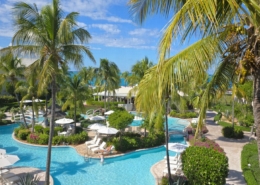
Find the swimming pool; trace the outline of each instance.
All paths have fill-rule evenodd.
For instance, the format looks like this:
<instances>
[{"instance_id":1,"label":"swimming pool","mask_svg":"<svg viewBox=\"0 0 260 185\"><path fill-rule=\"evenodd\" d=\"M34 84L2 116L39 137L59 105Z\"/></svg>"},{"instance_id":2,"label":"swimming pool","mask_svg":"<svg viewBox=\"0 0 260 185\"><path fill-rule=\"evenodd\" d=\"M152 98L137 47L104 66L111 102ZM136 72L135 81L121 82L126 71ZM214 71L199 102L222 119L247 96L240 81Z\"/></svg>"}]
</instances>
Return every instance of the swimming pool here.
<instances>
[{"instance_id":1,"label":"swimming pool","mask_svg":"<svg viewBox=\"0 0 260 185\"><path fill-rule=\"evenodd\" d=\"M130 153L123 156L107 159L105 159L105 163L102 165L98 159L92 159L89 161L85 161L83 157L79 155L74 148L68 147L52 148L52 155L51 174L54 180L55 185L63 184L92 185L122 185L120 184L129 185L134 185L138 184L147 185L151 185L155 183L155 181L150 171L151 166L165 157L165 148L162 146L157 148ZM0 148L6 149L8 153L18 155L21 159L13 166L30 166L45 170L46 163L47 149L46 147L34 147L21 144L13 140L11 136L13 129L18 125L0 126ZM182 136L170 138L172 142L178 142L185 143ZM170 155L174 155L174 152L170 152Z\"/></svg>"}]
</instances>

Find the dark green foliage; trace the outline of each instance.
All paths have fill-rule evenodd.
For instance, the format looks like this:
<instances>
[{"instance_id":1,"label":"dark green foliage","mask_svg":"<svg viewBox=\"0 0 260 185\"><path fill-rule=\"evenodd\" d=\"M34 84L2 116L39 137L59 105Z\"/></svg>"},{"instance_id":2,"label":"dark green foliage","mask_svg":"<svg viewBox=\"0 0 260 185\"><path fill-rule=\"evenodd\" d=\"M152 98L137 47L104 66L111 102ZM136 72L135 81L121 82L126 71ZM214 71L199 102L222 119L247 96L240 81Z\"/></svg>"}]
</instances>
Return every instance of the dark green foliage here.
<instances>
[{"instance_id":1,"label":"dark green foliage","mask_svg":"<svg viewBox=\"0 0 260 185\"><path fill-rule=\"evenodd\" d=\"M38 144L43 145L47 145L48 143L49 135L45 134L41 134L39 135Z\"/></svg>"},{"instance_id":2,"label":"dark green foliage","mask_svg":"<svg viewBox=\"0 0 260 185\"><path fill-rule=\"evenodd\" d=\"M79 133L83 132L83 128L81 127L76 126L76 132L74 133Z\"/></svg>"},{"instance_id":3,"label":"dark green foliage","mask_svg":"<svg viewBox=\"0 0 260 185\"><path fill-rule=\"evenodd\" d=\"M121 111L119 110L117 111L116 111L109 116L108 119L110 126L120 130L125 128L130 124L131 124L134 118L134 115L133 115L129 113L125 110Z\"/></svg>"},{"instance_id":4,"label":"dark green foliage","mask_svg":"<svg viewBox=\"0 0 260 185\"><path fill-rule=\"evenodd\" d=\"M4 125L11 124L13 122L10 120L0 120L0 125Z\"/></svg>"},{"instance_id":5,"label":"dark green foliage","mask_svg":"<svg viewBox=\"0 0 260 185\"><path fill-rule=\"evenodd\" d=\"M5 96L0 96L0 100L1 104L3 104L12 103L17 101L15 97L11 96L3 95Z\"/></svg>"},{"instance_id":6,"label":"dark green foliage","mask_svg":"<svg viewBox=\"0 0 260 185\"><path fill-rule=\"evenodd\" d=\"M58 135L58 132L62 132L63 130L63 128L61 127L55 127L54 130L54 136Z\"/></svg>"},{"instance_id":7,"label":"dark green foliage","mask_svg":"<svg viewBox=\"0 0 260 185\"><path fill-rule=\"evenodd\" d=\"M216 151L212 149L203 147L202 147L193 146L189 147L184 151L182 155L183 169L185 176L189 179L189 183L191 184L198 185L209 185L207 184L221 185L225 184L225 178L227 177L228 173L228 158L222 153Z\"/></svg>"},{"instance_id":8,"label":"dark green foliage","mask_svg":"<svg viewBox=\"0 0 260 185\"><path fill-rule=\"evenodd\" d=\"M259 173L260 175L260 170L258 158L258 152L257 145L256 141L253 141L253 142L246 144L243 148L241 155L241 169L242 167L244 177L248 185L259 185L260 183L260 178Z\"/></svg>"},{"instance_id":9,"label":"dark green foliage","mask_svg":"<svg viewBox=\"0 0 260 185\"><path fill-rule=\"evenodd\" d=\"M188 185L188 182L186 178L181 176L182 177L176 176L172 176L173 184L174 185ZM169 185L169 182L167 177L162 177L162 179L160 185Z\"/></svg>"},{"instance_id":10,"label":"dark green foliage","mask_svg":"<svg viewBox=\"0 0 260 185\"><path fill-rule=\"evenodd\" d=\"M38 183L40 180L40 178L36 175L28 173L25 174L25 175L18 177L20 178L18 182L17 183L17 184L22 185L34 185L38 184Z\"/></svg>"},{"instance_id":11,"label":"dark green foliage","mask_svg":"<svg viewBox=\"0 0 260 185\"><path fill-rule=\"evenodd\" d=\"M5 119L3 118L7 118L6 117L5 113L0 113L0 120Z\"/></svg>"},{"instance_id":12,"label":"dark green foliage","mask_svg":"<svg viewBox=\"0 0 260 185\"><path fill-rule=\"evenodd\" d=\"M50 129L51 128L47 127L43 129L43 134L49 135Z\"/></svg>"},{"instance_id":13,"label":"dark green foliage","mask_svg":"<svg viewBox=\"0 0 260 185\"><path fill-rule=\"evenodd\" d=\"M28 135L30 134L30 131L27 129L22 129L18 131L18 138L22 140L26 140Z\"/></svg>"},{"instance_id":14,"label":"dark green foliage","mask_svg":"<svg viewBox=\"0 0 260 185\"><path fill-rule=\"evenodd\" d=\"M43 133L44 127L40 125L35 125L34 128L35 132L40 134Z\"/></svg>"},{"instance_id":15,"label":"dark green foliage","mask_svg":"<svg viewBox=\"0 0 260 185\"><path fill-rule=\"evenodd\" d=\"M254 124L254 119L253 114L249 114L243 117L240 117L239 120L239 125L242 126L250 127L251 126Z\"/></svg>"},{"instance_id":16,"label":"dark green foliage","mask_svg":"<svg viewBox=\"0 0 260 185\"><path fill-rule=\"evenodd\" d=\"M177 112L174 110L173 109L170 113L171 118L172 117L183 118L195 118L199 115L195 112L189 112L181 113Z\"/></svg>"},{"instance_id":17,"label":"dark green foliage","mask_svg":"<svg viewBox=\"0 0 260 185\"><path fill-rule=\"evenodd\" d=\"M242 126L234 125L235 128L239 128L243 131L249 131L250 133L251 128L250 127L246 127ZM220 121L217 123L223 127L230 126L232 126L232 124L227 122Z\"/></svg>"},{"instance_id":18,"label":"dark green foliage","mask_svg":"<svg viewBox=\"0 0 260 185\"><path fill-rule=\"evenodd\" d=\"M116 150L119 151L124 152L138 149L142 148L146 148L153 147L161 145L165 142L165 138L164 133L158 133L149 135L146 137L140 137L140 135L138 134L124 133L125 134L121 136L121 142L119 137L117 137L113 138L112 143L115 147Z\"/></svg>"},{"instance_id":19,"label":"dark green foliage","mask_svg":"<svg viewBox=\"0 0 260 185\"><path fill-rule=\"evenodd\" d=\"M234 130L232 126L226 126L228 127L223 127L222 129L222 133L224 137L237 139L241 139L245 136L244 135L243 131L239 128L234 128Z\"/></svg>"},{"instance_id":20,"label":"dark green foliage","mask_svg":"<svg viewBox=\"0 0 260 185\"><path fill-rule=\"evenodd\" d=\"M4 106L0 108L0 112L7 112L9 108L9 106Z\"/></svg>"},{"instance_id":21,"label":"dark green foliage","mask_svg":"<svg viewBox=\"0 0 260 185\"><path fill-rule=\"evenodd\" d=\"M218 114L214 116L214 121L220 121L222 117L222 113L220 112L218 112Z\"/></svg>"}]
</instances>

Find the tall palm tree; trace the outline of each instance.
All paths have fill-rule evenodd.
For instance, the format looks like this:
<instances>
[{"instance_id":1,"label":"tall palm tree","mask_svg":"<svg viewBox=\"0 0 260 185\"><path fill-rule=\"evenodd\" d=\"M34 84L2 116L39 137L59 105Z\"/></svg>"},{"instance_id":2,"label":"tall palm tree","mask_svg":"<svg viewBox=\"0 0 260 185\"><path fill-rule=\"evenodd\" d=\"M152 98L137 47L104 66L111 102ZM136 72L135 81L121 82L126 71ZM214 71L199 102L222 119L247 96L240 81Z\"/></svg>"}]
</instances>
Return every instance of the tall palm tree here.
<instances>
[{"instance_id":1,"label":"tall palm tree","mask_svg":"<svg viewBox=\"0 0 260 185\"><path fill-rule=\"evenodd\" d=\"M89 49L85 45L91 37L88 31L82 28L79 28L76 21L78 14L77 12L72 12L64 17L59 0L53 0L51 5L42 6L40 12L35 4L31 5L23 2L19 2L14 5L13 10L14 24L17 31L15 33L12 40L12 46L1 50L3 51L12 49L15 54L21 54L29 55L36 58L35 62L30 66L32 70L41 68L39 75L39 90L40 92L50 84L51 84L52 95L52 103L51 114L50 131L48 145L48 149L46 165L46 184L49 184L49 180L51 156L51 149L53 133L55 121L55 108L57 88L57 75L63 66L72 63L75 67L80 67L83 63L85 53L93 62L95 61Z\"/></svg>"},{"instance_id":2,"label":"tall palm tree","mask_svg":"<svg viewBox=\"0 0 260 185\"><path fill-rule=\"evenodd\" d=\"M120 82L120 77L119 73L120 71L117 66L114 62L111 62L107 59L100 59L100 64L99 68L96 68L95 71L96 83L98 86L102 86L105 92L105 97L104 95L105 101L105 110L106 108L106 100L107 92L114 92L115 89L119 88Z\"/></svg>"},{"instance_id":3,"label":"tall palm tree","mask_svg":"<svg viewBox=\"0 0 260 185\"><path fill-rule=\"evenodd\" d=\"M15 90L16 86L18 82L24 78L24 74L25 66L21 64L21 59L18 58L13 56L13 54L9 52L7 52L7 54L1 57L0 62L0 72L1 70L0 77L0 86L7 88L11 88L15 96L17 101L20 106L20 108L22 115L23 119L23 123L26 128L28 128L24 114L24 109L23 111L22 103L20 102L18 93Z\"/></svg>"},{"instance_id":4,"label":"tall palm tree","mask_svg":"<svg viewBox=\"0 0 260 185\"><path fill-rule=\"evenodd\" d=\"M239 73L243 82L245 76L251 74L254 78L254 96L253 105L255 121L257 128L257 139L260 162L260 95L258 92L260 88L259 45L259 39L260 11L259 1L252 0L252 1L245 0L237 1L216 1L212 0L196 1L189 0L185 1L180 0L174 1L167 0L163 1L133 0L129 0L131 9L139 22L143 22L148 15L160 12L167 16L173 12L173 16L166 28L159 46L159 61L158 66L164 73L171 74L173 80L179 83L180 88L184 80L189 80L192 74L197 74L197 79L202 79L204 72L211 66L214 61L220 60L213 76L211 80L208 84L201 98L199 122L196 135L198 135L202 126L208 104L215 95L219 92L224 92L228 88L230 81L234 81L235 71L240 67ZM185 41L189 37L195 35L200 36L198 41L174 56L166 58L170 50L172 41L181 37L181 41Z\"/></svg>"},{"instance_id":5,"label":"tall palm tree","mask_svg":"<svg viewBox=\"0 0 260 185\"><path fill-rule=\"evenodd\" d=\"M76 118L77 108L83 110L84 106L84 102L90 94L89 91L89 87L86 86L83 80L84 79L81 79L79 74L77 74L72 77L68 77L66 78L67 80L64 87L65 87L63 90L58 93L58 97L63 98L65 98L65 101L62 107L63 110L65 110L69 107L70 109L74 109L74 119L75 129L76 127Z\"/></svg>"},{"instance_id":6,"label":"tall palm tree","mask_svg":"<svg viewBox=\"0 0 260 185\"><path fill-rule=\"evenodd\" d=\"M121 76L123 79L124 77L125 87L128 83L129 85L129 81L130 73L128 71L126 71L122 73Z\"/></svg>"}]
</instances>

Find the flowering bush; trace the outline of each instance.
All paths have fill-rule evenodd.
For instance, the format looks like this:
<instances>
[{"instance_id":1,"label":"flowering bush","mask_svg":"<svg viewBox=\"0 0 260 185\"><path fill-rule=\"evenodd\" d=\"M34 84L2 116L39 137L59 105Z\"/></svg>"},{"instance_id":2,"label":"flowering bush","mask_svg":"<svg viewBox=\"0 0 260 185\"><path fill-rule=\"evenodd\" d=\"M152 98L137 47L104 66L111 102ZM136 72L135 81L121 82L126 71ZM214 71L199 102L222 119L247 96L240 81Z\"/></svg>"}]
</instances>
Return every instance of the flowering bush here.
<instances>
[{"instance_id":1,"label":"flowering bush","mask_svg":"<svg viewBox=\"0 0 260 185\"><path fill-rule=\"evenodd\" d=\"M195 140L195 142L191 145L196 146L197 146L201 147L210 148L221 153L224 153L224 151L218 144L211 140L206 137L205 137L200 140ZM193 140L194 142L194 136L191 136L190 134L189 139L191 141Z\"/></svg>"},{"instance_id":2,"label":"flowering bush","mask_svg":"<svg viewBox=\"0 0 260 185\"><path fill-rule=\"evenodd\" d=\"M33 133L31 133L27 139L28 142L33 143L37 143L38 142L39 136L37 134Z\"/></svg>"}]
</instances>

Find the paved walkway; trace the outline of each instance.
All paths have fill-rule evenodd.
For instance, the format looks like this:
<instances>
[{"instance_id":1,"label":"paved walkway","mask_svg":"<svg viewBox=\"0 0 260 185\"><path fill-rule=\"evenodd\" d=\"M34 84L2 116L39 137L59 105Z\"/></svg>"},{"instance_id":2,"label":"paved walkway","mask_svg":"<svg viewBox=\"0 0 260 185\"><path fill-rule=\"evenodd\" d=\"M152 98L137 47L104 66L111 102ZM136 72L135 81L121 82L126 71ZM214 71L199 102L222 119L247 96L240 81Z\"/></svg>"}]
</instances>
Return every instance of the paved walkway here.
<instances>
[{"instance_id":1,"label":"paved walkway","mask_svg":"<svg viewBox=\"0 0 260 185\"><path fill-rule=\"evenodd\" d=\"M241 168L241 152L243 148L244 145L248 143L249 139L250 133L245 133L245 135L244 139L228 139L223 137L221 132L222 126L221 126L217 124L213 121L215 114L214 112L208 111L206 121L207 127L209 131L206 135L209 139L213 140L221 146L224 150L229 160L229 174L226 180L226 185L246 185ZM151 171L151 172L156 180L156 184L160 184L159 183L163 175L163 171L165 167L165 164L163 160L162 160L152 166Z\"/></svg>"}]
</instances>

